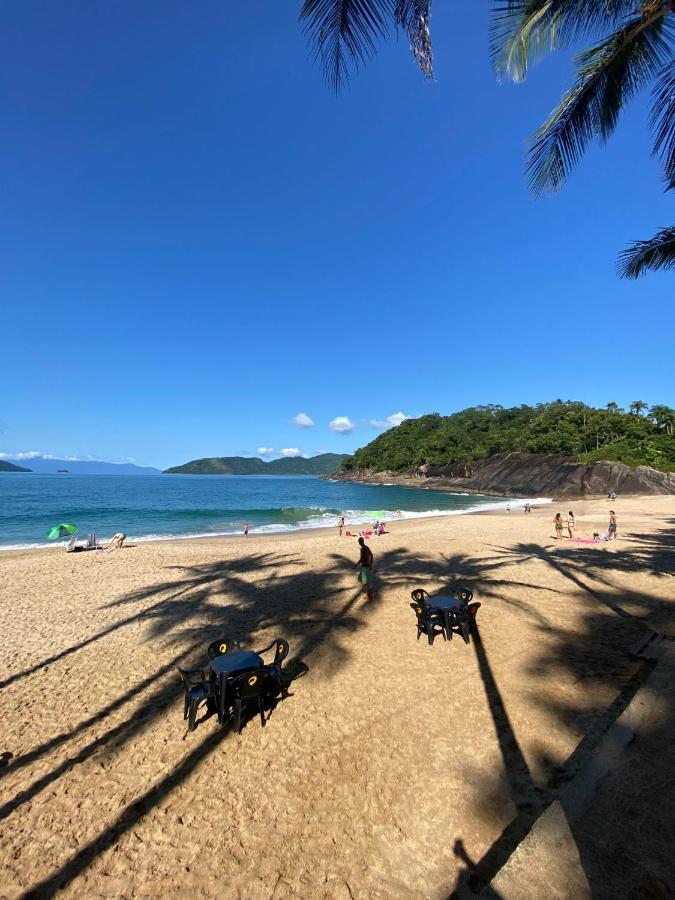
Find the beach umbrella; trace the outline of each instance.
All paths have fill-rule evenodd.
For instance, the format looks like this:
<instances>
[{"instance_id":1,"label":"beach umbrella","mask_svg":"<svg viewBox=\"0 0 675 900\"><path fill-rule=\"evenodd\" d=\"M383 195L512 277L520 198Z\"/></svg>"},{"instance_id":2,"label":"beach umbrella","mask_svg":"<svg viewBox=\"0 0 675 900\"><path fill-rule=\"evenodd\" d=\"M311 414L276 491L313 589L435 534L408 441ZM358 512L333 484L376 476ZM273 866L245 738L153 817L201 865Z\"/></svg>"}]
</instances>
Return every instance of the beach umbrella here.
<instances>
[{"instance_id":1,"label":"beach umbrella","mask_svg":"<svg viewBox=\"0 0 675 900\"><path fill-rule=\"evenodd\" d=\"M58 539L75 533L79 530L77 525L62 523L51 528L46 534L46 538L52 540Z\"/></svg>"}]
</instances>

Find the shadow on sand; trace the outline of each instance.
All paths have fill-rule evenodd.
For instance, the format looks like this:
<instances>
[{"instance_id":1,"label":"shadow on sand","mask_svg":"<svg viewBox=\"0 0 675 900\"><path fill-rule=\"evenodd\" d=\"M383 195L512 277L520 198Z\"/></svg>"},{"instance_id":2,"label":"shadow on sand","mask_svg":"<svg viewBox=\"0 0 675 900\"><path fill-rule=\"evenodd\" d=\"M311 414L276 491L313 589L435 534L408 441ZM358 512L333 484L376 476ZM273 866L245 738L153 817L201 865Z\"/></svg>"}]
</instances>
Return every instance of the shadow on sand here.
<instances>
[{"instance_id":1,"label":"shadow on sand","mask_svg":"<svg viewBox=\"0 0 675 900\"><path fill-rule=\"evenodd\" d=\"M366 626L388 588L426 586L438 591L459 581L471 584L477 599L518 610L546 639L541 654L533 653L530 678L554 669L577 679L593 677L612 689L617 697L609 708L589 712L560 701L554 711L561 725L584 723L584 737L564 766L543 758L540 762L549 775L545 783L536 783L520 746L480 633L472 642L503 761L505 785L516 815L483 857L474 861L461 836L447 838L464 866L451 897L476 893L489 883L541 812L555 799L626 706L646 676L649 666L640 660L617 668L617 653L630 662L630 647L671 616L667 605L658 597L617 590L603 549L566 547L553 550L525 543L512 549L494 547L484 557L413 555L395 549L377 555L378 580L373 600L365 601L354 582L342 587L342 575L354 573L354 560L335 553L323 570L288 573L287 568L298 561L290 554L253 553L233 560L182 567L169 567L164 582L127 594L108 606L121 612L120 618L108 627L6 679L3 687L96 644L115 631L138 621L146 624L145 638L165 651L160 666L87 719L29 751L0 772L5 779L91 729L98 733L79 750L2 805L0 815L3 819L104 747L118 751L178 704L182 689L173 670L176 665L201 665L206 644L223 634L245 646L257 646L278 634L288 639L292 652L286 670L291 679L306 673L325 652L334 667L346 663L350 654L342 638ZM195 733L182 759L100 833L42 882L33 886L26 896L45 897L66 886L188 776L230 733L226 730L207 727L204 734ZM610 554L613 570L668 576L673 572L673 530L655 534L635 536L635 543ZM535 606L504 591L528 586L559 595L561 603L583 604L584 627L573 632L551 623ZM514 563L534 558L541 565L555 570L569 585L569 591L513 579ZM133 702L135 707L125 720L100 731L110 716Z\"/></svg>"}]
</instances>

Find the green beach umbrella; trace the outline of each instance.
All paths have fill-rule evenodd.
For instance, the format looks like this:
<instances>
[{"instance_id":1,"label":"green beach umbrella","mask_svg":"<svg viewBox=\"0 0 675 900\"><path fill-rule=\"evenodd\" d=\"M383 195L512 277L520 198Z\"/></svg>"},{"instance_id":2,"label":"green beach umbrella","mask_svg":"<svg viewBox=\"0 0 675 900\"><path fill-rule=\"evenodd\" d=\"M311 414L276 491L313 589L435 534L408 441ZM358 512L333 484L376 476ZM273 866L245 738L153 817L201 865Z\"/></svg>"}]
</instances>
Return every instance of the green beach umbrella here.
<instances>
[{"instance_id":1,"label":"green beach umbrella","mask_svg":"<svg viewBox=\"0 0 675 900\"><path fill-rule=\"evenodd\" d=\"M51 528L46 534L46 538L52 540L58 539L75 533L79 530L77 525L62 523Z\"/></svg>"}]
</instances>

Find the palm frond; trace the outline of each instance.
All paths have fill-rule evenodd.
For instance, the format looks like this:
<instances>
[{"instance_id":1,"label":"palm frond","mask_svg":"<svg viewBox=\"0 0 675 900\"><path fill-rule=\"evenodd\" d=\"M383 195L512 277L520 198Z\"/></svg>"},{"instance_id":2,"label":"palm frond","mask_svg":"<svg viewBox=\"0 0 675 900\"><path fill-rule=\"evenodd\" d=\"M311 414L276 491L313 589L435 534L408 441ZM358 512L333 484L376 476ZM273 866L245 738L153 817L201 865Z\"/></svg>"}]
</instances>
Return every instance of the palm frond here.
<instances>
[{"instance_id":1,"label":"palm frond","mask_svg":"<svg viewBox=\"0 0 675 900\"><path fill-rule=\"evenodd\" d=\"M652 110L650 118L650 123L655 132L654 154L660 158L664 169L667 190L675 188L675 61L673 61L661 73L652 93Z\"/></svg>"},{"instance_id":2,"label":"palm frond","mask_svg":"<svg viewBox=\"0 0 675 900\"><path fill-rule=\"evenodd\" d=\"M636 241L620 254L617 267L620 277L635 279L648 271L675 269L675 226L658 231L652 238L642 241Z\"/></svg>"},{"instance_id":3,"label":"palm frond","mask_svg":"<svg viewBox=\"0 0 675 900\"><path fill-rule=\"evenodd\" d=\"M581 37L600 37L616 27L621 20L635 14L640 0L493 0L494 8L490 28L490 55L497 74L518 82L525 79L529 65L538 62L546 53L566 47Z\"/></svg>"},{"instance_id":4,"label":"palm frond","mask_svg":"<svg viewBox=\"0 0 675 900\"><path fill-rule=\"evenodd\" d=\"M433 54L429 23L431 0L396 0L394 16L396 24L405 30L411 42L411 47L416 65L427 78L433 78Z\"/></svg>"},{"instance_id":5,"label":"palm frond","mask_svg":"<svg viewBox=\"0 0 675 900\"><path fill-rule=\"evenodd\" d=\"M304 0L299 18L304 24L304 32L309 38L315 59L320 61L327 81L332 89L337 92L349 81L349 67L355 67L373 56L380 42L387 35L389 23L394 14L394 0Z\"/></svg>"},{"instance_id":6,"label":"palm frond","mask_svg":"<svg viewBox=\"0 0 675 900\"><path fill-rule=\"evenodd\" d=\"M658 17L646 18L641 16L631 19L607 39L577 56L578 72L576 84L564 94L560 103L546 122L533 136L527 170L535 193L559 189L593 138L607 139L616 126L621 109L649 79L657 75L669 60L672 52L668 40L670 25L664 21L664 11Z\"/></svg>"}]
</instances>

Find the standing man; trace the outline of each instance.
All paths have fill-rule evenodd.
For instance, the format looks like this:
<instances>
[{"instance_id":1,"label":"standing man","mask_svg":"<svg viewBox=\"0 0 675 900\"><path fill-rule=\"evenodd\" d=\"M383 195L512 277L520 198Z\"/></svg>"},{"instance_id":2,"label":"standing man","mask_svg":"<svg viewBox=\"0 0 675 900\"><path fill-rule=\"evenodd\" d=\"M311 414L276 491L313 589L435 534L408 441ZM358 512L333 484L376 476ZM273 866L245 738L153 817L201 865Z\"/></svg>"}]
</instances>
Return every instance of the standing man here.
<instances>
[{"instance_id":1,"label":"standing man","mask_svg":"<svg viewBox=\"0 0 675 900\"><path fill-rule=\"evenodd\" d=\"M367 546L363 537L359 537L358 542L360 549L360 556L356 566L359 570L358 579L363 586L363 590L367 595L368 600L372 599L370 580L370 575L369 571L373 564L373 555L369 547Z\"/></svg>"},{"instance_id":2,"label":"standing man","mask_svg":"<svg viewBox=\"0 0 675 900\"><path fill-rule=\"evenodd\" d=\"M244 537L247 538L248 536L249 529L249 525L247 522L244 527Z\"/></svg>"},{"instance_id":3,"label":"standing man","mask_svg":"<svg viewBox=\"0 0 675 900\"><path fill-rule=\"evenodd\" d=\"M344 521L344 516L341 516L338 522L338 525L339 535L341 538L342 534L345 522Z\"/></svg>"}]
</instances>

